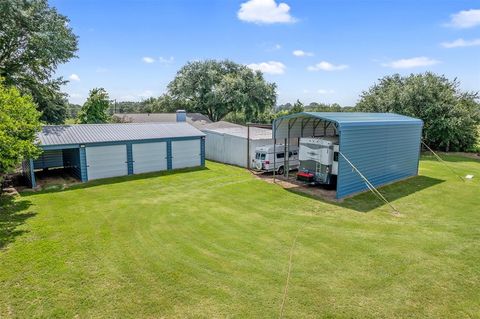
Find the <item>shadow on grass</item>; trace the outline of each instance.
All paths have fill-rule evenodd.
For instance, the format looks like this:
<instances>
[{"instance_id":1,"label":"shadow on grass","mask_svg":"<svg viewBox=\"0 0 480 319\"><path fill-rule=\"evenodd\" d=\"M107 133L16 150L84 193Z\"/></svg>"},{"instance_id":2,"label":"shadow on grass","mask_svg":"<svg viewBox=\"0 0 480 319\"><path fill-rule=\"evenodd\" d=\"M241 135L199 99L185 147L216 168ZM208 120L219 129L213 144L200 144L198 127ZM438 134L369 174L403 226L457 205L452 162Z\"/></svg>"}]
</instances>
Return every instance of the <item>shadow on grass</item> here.
<instances>
[{"instance_id":1,"label":"shadow on grass","mask_svg":"<svg viewBox=\"0 0 480 319\"><path fill-rule=\"evenodd\" d=\"M56 192L83 189L104 185L109 185L131 181L141 180L156 177L164 176L177 175L194 172L210 170L206 167L194 167L192 168L188 168L146 173L116 177L100 179L71 185L67 185L67 187L63 188L62 185L47 185L43 190L37 191L24 191L21 193L22 197L26 197L35 195L39 194L54 193Z\"/></svg>"},{"instance_id":2,"label":"shadow on grass","mask_svg":"<svg viewBox=\"0 0 480 319\"><path fill-rule=\"evenodd\" d=\"M426 176L420 175L401 181L378 188L381 193L388 201L392 202L396 200L410 195L441 183L445 182L445 180L438 179ZM295 194L338 206L343 208L347 208L353 210L364 213L368 212L386 204L369 191L361 193L352 197L339 202L325 200L325 199L307 194L297 189L289 189L288 191L295 193Z\"/></svg>"},{"instance_id":3,"label":"shadow on grass","mask_svg":"<svg viewBox=\"0 0 480 319\"><path fill-rule=\"evenodd\" d=\"M18 227L26 222L30 218L37 214L34 212L29 212L25 211L32 205L30 201L16 197L7 195L0 195L0 251L8 244L14 241L16 237L28 232L25 230L19 230Z\"/></svg>"}]
</instances>

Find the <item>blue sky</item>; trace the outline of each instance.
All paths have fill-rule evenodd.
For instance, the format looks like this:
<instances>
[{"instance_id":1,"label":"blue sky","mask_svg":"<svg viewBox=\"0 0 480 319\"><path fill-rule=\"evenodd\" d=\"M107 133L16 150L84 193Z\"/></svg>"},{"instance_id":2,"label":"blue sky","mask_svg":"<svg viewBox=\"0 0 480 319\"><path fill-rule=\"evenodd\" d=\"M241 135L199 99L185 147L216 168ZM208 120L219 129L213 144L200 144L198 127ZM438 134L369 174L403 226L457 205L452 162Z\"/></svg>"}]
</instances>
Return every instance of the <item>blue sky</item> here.
<instances>
[{"instance_id":1,"label":"blue sky","mask_svg":"<svg viewBox=\"0 0 480 319\"><path fill-rule=\"evenodd\" d=\"M53 0L49 2L71 20L70 25L79 37L78 57L59 67L57 74L71 80L64 88L73 103L83 103L92 87L105 87L113 100L140 100L164 93L167 85L174 77L177 70L188 61L203 59L229 59L264 71L266 79L278 84L278 103L292 102L298 99L307 104L312 101L355 105L360 93L382 76L395 73L406 74L430 70L453 79L457 77L465 90L480 90L480 3L476 1L401 1L331 0L325 1L269 0L161 1L147 0L135 1Z\"/></svg>"}]
</instances>

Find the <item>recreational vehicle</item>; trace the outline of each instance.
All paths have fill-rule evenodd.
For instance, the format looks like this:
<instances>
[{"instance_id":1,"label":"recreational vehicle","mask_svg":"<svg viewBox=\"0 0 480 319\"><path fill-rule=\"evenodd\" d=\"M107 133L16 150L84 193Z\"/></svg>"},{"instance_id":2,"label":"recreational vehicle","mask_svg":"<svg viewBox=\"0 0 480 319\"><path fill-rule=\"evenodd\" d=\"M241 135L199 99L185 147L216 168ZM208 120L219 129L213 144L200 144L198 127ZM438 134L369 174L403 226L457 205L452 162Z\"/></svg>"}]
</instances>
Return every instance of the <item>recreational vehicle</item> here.
<instances>
[{"instance_id":1,"label":"recreational vehicle","mask_svg":"<svg viewBox=\"0 0 480 319\"><path fill-rule=\"evenodd\" d=\"M252 165L257 171L272 172L274 169L274 162L275 164L275 169L276 173L280 175L284 174L285 170L285 145L277 144L276 146L272 145L267 145L255 148L255 157L256 158L252 159L253 165ZM288 167L289 165L290 170L294 170L298 169L299 165L298 146L293 146L293 145L289 147ZM275 148L276 157L274 160L274 149Z\"/></svg>"},{"instance_id":2,"label":"recreational vehicle","mask_svg":"<svg viewBox=\"0 0 480 319\"><path fill-rule=\"evenodd\" d=\"M338 137L323 137L319 138L300 138L299 157L299 171L296 179L310 184L337 185L336 184L338 169L338 157L339 153Z\"/></svg>"}]
</instances>

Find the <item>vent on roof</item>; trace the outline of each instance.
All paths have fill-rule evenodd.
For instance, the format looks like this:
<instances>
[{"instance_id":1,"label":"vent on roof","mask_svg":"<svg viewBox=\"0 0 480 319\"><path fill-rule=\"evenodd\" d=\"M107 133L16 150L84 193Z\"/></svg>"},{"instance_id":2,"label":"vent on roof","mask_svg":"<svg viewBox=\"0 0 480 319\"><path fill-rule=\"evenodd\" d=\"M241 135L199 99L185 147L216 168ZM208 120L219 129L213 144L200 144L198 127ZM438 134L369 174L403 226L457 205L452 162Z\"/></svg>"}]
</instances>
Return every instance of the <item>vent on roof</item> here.
<instances>
[{"instance_id":1,"label":"vent on roof","mask_svg":"<svg viewBox=\"0 0 480 319\"><path fill-rule=\"evenodd\" d=\"M186 111L184 110L177 110L176 113L176 121L179 122L186 122Z\"/></svg>"}]
</instances>

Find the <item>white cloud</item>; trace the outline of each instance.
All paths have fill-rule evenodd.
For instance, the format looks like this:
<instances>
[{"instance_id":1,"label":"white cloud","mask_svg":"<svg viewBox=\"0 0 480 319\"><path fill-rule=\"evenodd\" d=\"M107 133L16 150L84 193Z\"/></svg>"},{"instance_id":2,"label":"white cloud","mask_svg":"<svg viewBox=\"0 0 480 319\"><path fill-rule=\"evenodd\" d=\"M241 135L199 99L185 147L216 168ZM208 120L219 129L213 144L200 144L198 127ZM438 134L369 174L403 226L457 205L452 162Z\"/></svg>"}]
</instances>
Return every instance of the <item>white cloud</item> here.
<instances>
[{"instance_id":1,"label":"white cloud","mask_svg":"<svg viewBox=\"0 0 480 319\"><path fill-rule=\"evenodd\" d=\"M74 73L70 75L69 78L71 81L80 81L80 77L76 74Z\"/></svg>"},{"instance_id":2,"label":"white cloud","mask_svg":"<svg viewBox=\"0 0 480 319\"><path fill-rule=\"evenodd\" d=\"M279 44L275 44L274 49L274 50L278 50L281 49L281 45Z\"/></svg>"},{"instance_id":3,"label":"white cloud","mask_svg":"<svg viewBox=\"0 0 480 319\"><path fill-rule=\"evenodd\" d=\"M144 62L150 64L155 62L155 59L151 57L143 57L142 60Z\"/></svg>"},{"instance_id":4,"label":"white cloud","mask_svg":"<svg viewBox=\"0 0 480 319\"><path fill-rule=\"evenodd\" d=\"M286 67L283 63L275 61L267 61L269 62L256 63L248 64L247 67L251 68L251 69L260 71L267 74L283 74L285 71Z\"/></svg>"},{"instance_id":5,"label":"white cloud","mask_svg":"<svg viewBox=\"0 0 480 319\"><path fill-rule=\"evenodd\" d=\"M312 56L315 55L311 52L308 52L301 50L294 50L292 53L293 55L299 57Z\"/></svg>"},{"instance_id":6,"label":"white cloud","mask_svg":"<svg viewBox=\"0 0 480 319\"><path fill-rule=\"evenodd\" d=\"M441 43L442 46L446 48L450 48L463 47L477 46L480 45L480 38L475 39L471 40L465 40L461 38L458 39L451 42L445 42Z\"/></svg>"},{"instance_id":7,"label":"white cloud","mask_svg":"<svg viewBox=\"0 0 480 319\"><path fill-rule=\"evenodd\" d=\"M398 69L403 69L419 67L431 66L440 63L440 61L426 57L421 56L423 57L416 57L404 59L401 59L382 64L382 66Z\"/></svg>"},{"instance_id":8,"label":"white cloud","mask_svg":"<svg viewBox=\"0 0 480 319\"><path fill-rule=\"evenodd\" d=\"M320 89L316 92L322 95L326 95L335 93L335 91L331 89Z\"/></svg>"},{"instance_id":9,"label":"white cloud","mask_svg":"<svg viewBox=\"0 0 480 319\"><path fill-rule=\"evenodd\" d=\"M275 0L250 0L241 4L241 6L237 14L238 18L243 21L261 24L286 23L293 23L297 20L290 15L290 6L285 3L276 3Z\"/></svg>"},{"instance_id":10,"label":"white cloud","mask_svg":"<svg viewBox=\"0 0 480 319\"><path fill-rule=\"evenodd\" d=\"M170 58L159 57L158 61L162 64L166 65L169 64L173 63L174 61L174 57L172 56L168 57Z\"/></svg>"},{"instance_id":11,"label":"white cloud","mask_svg":"<svg viewBox=\"0 0 480 319\"><path fill-rule=\"evenodd\" d=\"M465 10L451 15L451 19L449 23L446 25L448 26L456 28L469 28L474 27L478 25L480 25L480 9L471 9L469 10Z\"/></svg>"},{"instance_id":12,"label":"white cloud","mask_svg":"<svg viewBox=\"0 0 480 319\"><path fill-rule=\"evenodd\" d=\"M336 71L343 70L348 68L348 65L342 64L337 65L330 63L326 61L321 61L321 62L314 65L308 67L307 70L312 71Z\"/></svg>"}]
</instances>

